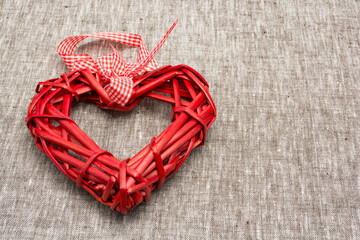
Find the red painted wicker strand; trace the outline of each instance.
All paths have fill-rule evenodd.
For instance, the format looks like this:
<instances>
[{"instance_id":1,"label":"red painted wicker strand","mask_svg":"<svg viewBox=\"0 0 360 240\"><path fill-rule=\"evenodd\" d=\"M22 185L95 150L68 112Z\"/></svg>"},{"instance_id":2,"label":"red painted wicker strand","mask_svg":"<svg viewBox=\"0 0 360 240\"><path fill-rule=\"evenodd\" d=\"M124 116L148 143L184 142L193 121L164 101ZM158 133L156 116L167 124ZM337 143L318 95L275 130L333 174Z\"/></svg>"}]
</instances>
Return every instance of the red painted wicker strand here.
<instances>
[{"instance_id":1,"label":"red painted wicker strand","mask_svg":"<svg viewBox=\"0 0 360 240\"><path fill-rule=\"evenodd\" d=\"M99 73L92 73L87 69L63 74L58 78L39 83L32 101L29 107L26 119L27 124L38 148L46 154L64 174L84 188L102 203L125 214L143 201L148 201L152 190L160 188L166 179L170 177L184 162L193 148L204 144L207 129L211 126L216 116L215 106L208 92L208 85L201 75L191 68L184 65L163 67L134 78L134 93L128 104L122 107L113 102L103 87L104 83ZM76 100L87 100L97 104L100 108L128 111L146 97L152 98L169 103L173 106L171 125L157 137L151 139L150 143L131 159L119 160L110 153L103 150L84 133L70 117L71 104ZM77 157L69 152L75 152ZM59 125L54 125L55 120Z\"/></svg>"}]
</instances>

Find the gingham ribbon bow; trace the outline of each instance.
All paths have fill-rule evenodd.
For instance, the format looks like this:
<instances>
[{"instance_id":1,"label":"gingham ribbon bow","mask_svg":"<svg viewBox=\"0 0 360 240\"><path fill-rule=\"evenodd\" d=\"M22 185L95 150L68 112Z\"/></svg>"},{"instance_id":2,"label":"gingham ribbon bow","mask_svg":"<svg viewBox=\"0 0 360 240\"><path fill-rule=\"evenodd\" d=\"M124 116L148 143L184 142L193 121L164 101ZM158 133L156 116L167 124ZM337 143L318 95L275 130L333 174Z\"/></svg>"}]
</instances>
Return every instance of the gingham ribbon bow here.
<instances>
[{"instance_id":1,"label":"gingham ribbon bow","mask_svg":"<svg viewBox=\"0 0 360 240\"><path fill-rule=\"evenodd\" d=\"M105 88L111 98L118 104L122 106L126 105L133 93L133 84L132 77L141 74L146 71L150 71L159 68L154 58L155 55L161 47L170 33L177 23L178 20L176 20L159 43L151 53L150 53L143 43L141 36L136 34L111 32L99 33L82 35L69 37L61 42L57 49L58 54L61 56L67 66L72 70L78 70L86 68L93 72L97 72L101 74L103 78L107 79L109 83ZM113 53L106 55L95 60L88 54L74 54L74 50L79 43L88 37L92 37L114 41L140 48L138 57L136 63L129 63L124 60L118 51L117 52L113 46Z\"/></svg>"}]
</instances>

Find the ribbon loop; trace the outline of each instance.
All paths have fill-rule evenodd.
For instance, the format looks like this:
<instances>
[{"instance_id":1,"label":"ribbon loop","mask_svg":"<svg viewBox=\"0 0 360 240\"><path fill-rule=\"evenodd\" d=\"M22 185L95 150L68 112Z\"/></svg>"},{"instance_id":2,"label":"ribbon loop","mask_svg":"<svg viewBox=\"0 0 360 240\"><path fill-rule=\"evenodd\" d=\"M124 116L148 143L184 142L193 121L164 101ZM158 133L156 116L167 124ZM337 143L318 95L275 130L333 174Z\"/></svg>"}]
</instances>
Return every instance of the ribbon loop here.
<instances>
[{"instance_id":1,"label":"ribbon loop","mask_svg":"<svg viewBox=\"0 0 360 240\"><path fill-rule=\"evenodd\" d=\"M110 82L105 89L113 100L118 104L122 106L125 106L133 94L133 84L132 77L141 74L146 71L150 71L159 68L154 58L155 55L164 43L166 39L179 20L176 20L159 43L151 53L148 50L145 46L140 35L136 34L127 33L107 32L90 34L68 37L59 44L57 51L70 70L79 70L87 68L93 73L98 72L102 77ZM124 60L119 52L111 45L114 53L103 56L96 60L94 60L89 54L74 54L75 49L79 43L89 37L98 38L117 42L135 47L139 47L139 54L136 63L129 63Z\"/></svg>"}]
</instances>

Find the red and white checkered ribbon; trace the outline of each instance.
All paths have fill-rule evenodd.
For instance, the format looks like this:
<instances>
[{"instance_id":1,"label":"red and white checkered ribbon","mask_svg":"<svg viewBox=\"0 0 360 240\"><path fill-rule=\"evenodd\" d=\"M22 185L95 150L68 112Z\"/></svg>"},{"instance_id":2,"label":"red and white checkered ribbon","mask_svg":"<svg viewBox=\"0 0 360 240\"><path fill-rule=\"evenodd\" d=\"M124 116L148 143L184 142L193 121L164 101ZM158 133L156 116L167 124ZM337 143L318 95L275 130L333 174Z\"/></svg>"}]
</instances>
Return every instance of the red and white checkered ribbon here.
<instances>
[{"instance_id":1,"label":"red and white checkered ribbon","mask_svg":"<svg viewBox=\"0 0 360 240\"><path fill-rule=\"evenodd\" d=\"M57 49L58 54L61 56L67 66L72 70L78 70L87 68L91 71L100 73L105 79L109 80L109 84L105 88L111 98L118 104L122 106L126 105L133 93L133 82L132 77L141 74L146 71L150 71L159 68L154 58L155 55L161 47L170 33L179 20L176 20L159 43L151 53L150 53L143 43L141 36L136 34L110 32L90 34L69 37L61 42ZM114 41L140 48L138 57L136 63L129 63L124 60L118 51L112 46L114 53L106 55L95 60L87 54L74 54L74 50L79 43L88 37L92 37Z\"/></svg>"}]
</instances>

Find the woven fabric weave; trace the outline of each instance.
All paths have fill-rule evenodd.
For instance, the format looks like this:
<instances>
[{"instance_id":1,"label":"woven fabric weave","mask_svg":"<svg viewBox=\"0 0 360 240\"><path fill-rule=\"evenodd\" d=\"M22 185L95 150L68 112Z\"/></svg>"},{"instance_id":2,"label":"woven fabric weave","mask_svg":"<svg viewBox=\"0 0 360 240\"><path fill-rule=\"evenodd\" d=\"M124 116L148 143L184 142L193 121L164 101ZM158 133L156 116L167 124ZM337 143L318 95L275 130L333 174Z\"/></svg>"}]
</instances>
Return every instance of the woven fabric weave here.
<instances>
[{"instance_id":1,"label":"woven fabric weave","mask_svg":"<svg viewBox=\"0 0 360 240\"><path fill-rule=\"evenodd\" d=\"M0 153L0 234L3 238L26 239L360 239L360 120L360 54L359 31L360 1L354 0L220 0L188 1L177 0L123 1L69 0L58 1L40 0L1 0L0 5L0 77ZM176 18L180 21L156 56L158 65L184 63L194 68L209 82L211 95L217 107L217 119L209 130L206 145L192 151L185 163L160 189L152 194L150 201L140 205L125 216L101 204L63 175L45 155L33 145L33 139L24 123L30 97L34 95L34 85L49 78L54 78L69 70L56 52L57 45L67 36L98 32L127 32L140 34L150 52ZM168 104L146 99L130 112L119 112L100 109L93 104L77 103L72 112L72 118L98 145L120 159L133 156L169 125L168 117L171 111ZM77 47L77 53L87 53L95 59L112 52L107 40L86 39ZM135 62L138 55L137 49L113 42L114 46L127 61Z\"/></svg>"}]
</instances>

